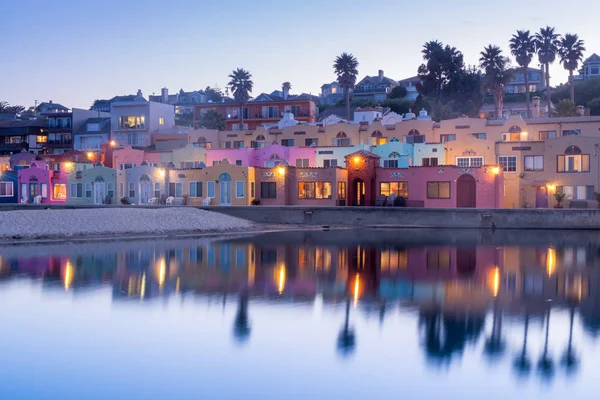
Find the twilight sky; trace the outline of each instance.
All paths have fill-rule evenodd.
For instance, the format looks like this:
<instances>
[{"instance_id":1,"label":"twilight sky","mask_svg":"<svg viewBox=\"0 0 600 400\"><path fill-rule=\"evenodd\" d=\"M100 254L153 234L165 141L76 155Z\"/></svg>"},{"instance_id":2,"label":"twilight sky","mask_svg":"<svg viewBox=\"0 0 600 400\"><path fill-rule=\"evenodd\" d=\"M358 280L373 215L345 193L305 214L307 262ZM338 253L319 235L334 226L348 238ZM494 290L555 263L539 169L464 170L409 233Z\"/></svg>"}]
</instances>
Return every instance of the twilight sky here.
<instances>
[{"instance_id":1,"label":"twilight sky","mask_svg":"<svg viewBox=\"0 0 600 400\"><path fill-rule=\"evenodd\" d=\"M226 1L192 0L105 0L98 2L83 0L14 0L1 5L0 28L2 56L0 60L0 99L12 104L33 105L35 100L60 102L68 107L89 108L94 99L135 93L139 87L148 96L166 86L170 91L202 89L209 85L225 86L229 72L239 66L252 72L255 88L253 95L279 89L283 81L291 81L293 93L306 92L319 93L321 84L335 80L332 68L333 59L342 52L352 52L359 60L359 77L377 74L378 69L383 69L387 77L399 79L415 75L421 60L420 49L425 41L438 39L463 51L467 64L475 64L483 47L491 42L508 51L508 39L518 29L536 30L545 25L555 26L560 33L578 33L587 47L586 57L600 50L600 37L597 33L597 17L600 13L600 1L582 0L570 3L560 0L529 1L509 0L493 3L480 0L430 0L426 2L391 0L381 0L372 3L348 0L302 0L297 2L232 0ZM567 74L557 62L551 69L554 84L565 81Z\"/></svg>"}]
</instances>

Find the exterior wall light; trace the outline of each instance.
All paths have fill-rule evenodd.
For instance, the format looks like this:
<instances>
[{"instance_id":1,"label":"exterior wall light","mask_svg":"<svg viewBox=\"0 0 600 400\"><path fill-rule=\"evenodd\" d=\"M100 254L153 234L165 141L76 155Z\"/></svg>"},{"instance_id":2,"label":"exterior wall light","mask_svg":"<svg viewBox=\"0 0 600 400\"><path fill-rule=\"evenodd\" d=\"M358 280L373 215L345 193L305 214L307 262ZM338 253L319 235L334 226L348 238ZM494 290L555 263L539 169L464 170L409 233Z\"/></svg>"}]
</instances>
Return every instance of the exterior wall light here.
<instances>
[{"instance_id":1,"label":"exterior wall light","mask_svg":"<svg viewBox=\"0 0 600 400\"><path fill-rule=\"evenodd\" d=\"M116 142L115 140L111 140L109 144L110 144L111 147L115 147L116 146Z\"/></svg>"},{"instance_id":2,"label":"exterior wall light","mask_svg":"<svg viewBox=\"0 0 600 400\"><path fill-rule=\"evenodd\" d=\"M547 184L547 189L550 191L555 191L556 189L556 185L552 184Z\"/></svg>"},{"instance_id":3,"label":"exterior wall light","mask_svg":"<svg viewBox=\"0 0 600 400\"><path fill-rule=\"evenodd\" d=\"M493 174L498 175L500 172L500 167L496 166L494 168L493 166L491 170Z\"/></svg>"},{"instance_id":4,"label":"exterior wall light","mask_svg":"<svg viewBox=\"0 0 600 400\"><path fill-rule=\"evenodd\" d=\"M285 173L285 168L281 166L279 167L278 168L278 173L283 176Z\"/></svg>"},{"instance_id":5,"label":"exterior wall light","mask_svg":"<svg viewBox=\"0 0 600 400\"><path fill-rule=\"evenodd\" d=\"M94 157L94 153L90 151L91 152L87 152L87 157L88 159L92 159Z\"/></svg>"},{"instance_id":6,"label":"exterior wall light","mask_svg":"<svg viewBox=\"0 0 600 400\"><path fill-rule=\"evenodd\" d=\"M360 157L356 156L353 158L354 163L359 163L360 161Z\"/></svg>"},{"instance_id":7,"label":"exterior wall light","mask_svg":"<svg viewBox=\"0 0 600 400\"><path fill-rule=\"evenodd\" d=\"M162 178L166 177L165 176L165 171L164 169L160 169L159 172L159 176Z\"/></svg>"}]
</instances>

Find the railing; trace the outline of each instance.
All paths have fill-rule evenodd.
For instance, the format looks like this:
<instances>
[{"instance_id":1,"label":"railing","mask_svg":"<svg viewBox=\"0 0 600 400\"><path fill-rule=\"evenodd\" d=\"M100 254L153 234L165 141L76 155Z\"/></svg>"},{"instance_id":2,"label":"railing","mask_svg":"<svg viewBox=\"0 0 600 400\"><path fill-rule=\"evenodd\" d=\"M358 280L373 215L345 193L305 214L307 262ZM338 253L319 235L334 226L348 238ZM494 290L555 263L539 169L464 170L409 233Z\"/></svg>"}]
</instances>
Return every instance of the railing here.
<instances>
[{"instance_id":1,"label":"railing","mask_svg":"<svg viewBox=\"0 0 600 400\"><path fill-rule=\"evenodd\" d=\"M27 150L28 148L27 143L0 143L0 151L19 151L23 149Z\"/></svg>"}]
</instances>

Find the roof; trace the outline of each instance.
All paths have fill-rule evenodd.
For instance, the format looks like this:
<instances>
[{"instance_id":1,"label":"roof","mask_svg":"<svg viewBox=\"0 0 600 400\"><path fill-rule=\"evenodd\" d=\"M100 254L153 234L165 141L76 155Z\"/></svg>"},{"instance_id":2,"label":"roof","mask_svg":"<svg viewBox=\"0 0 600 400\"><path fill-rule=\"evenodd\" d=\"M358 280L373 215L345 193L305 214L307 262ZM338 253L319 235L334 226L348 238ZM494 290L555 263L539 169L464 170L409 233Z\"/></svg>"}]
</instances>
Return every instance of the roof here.
<instances>
[{"instance_id":1,"label":"roof","mask_svg":"<svg viewBox=\"0 0 600 400\"><path fill-rule=\"evenodd\" d=\"M346 108L344 107L334 107L332 108L327 108L321 112L320 111L319 117L319 121L321 121L331 115L335 115L341 118L346 119ZM349 120L353 120L354 118L354 112L355 110L351 108L350 113Z\"/></svg>"},{"instance_id":2,"label":"roof","mask_svg":"<svg viewBox=\"0 0 600 400\"><path fill-rule=\"evenodd\" d=\"M584 64L592 62L600 62L600 56L599 56L595 53L594 53L586 59L583 63Z\"/></svg>"},{"instance_id":3,"label":"roof","mask_svg":"<svg viewBox=\"0 0 600 400\"><path fill-rule=\"evenodd\" d=\"M357 151L349 154L345 156L347 158L360 157L376 159L380 159L381 157L374 153L364 150L359 150Z\"/></svg>"},{"instance_id":4,"label":"roof","mask_svg":"<svg viewBox=\"0 0 600 400\"><path fill-rule=\"evenodd\" d=\"M9 128L30 127L47 127L47 121L42 119L31 119L29 120L12 120L0 121L0 128Z\"/></svg>"},{"instance_id":5,"label":"roof","mask_svg":"<svg viewBox=\"0 0 600 400\"><path fill-rule=\"evenodd\" d=\"M314 95L304 93L297 95L288 95L287 99L284 99L281 91L274 91L270 94L262 93L254 99L254 102L272 102L295 101L299 101L306 100L317 101L319 97Z\"/></svg>"},{"instance_id":6,"label":"roof","mask_svg":"<svg viewBox=\"0 0 600 400\"><path fill-rule=\"evenodd\" d=\"M421 82L421 78L417 75L418 76L414 76L397 81L400 83L405 82Z\"/></svg>"},{"instance_id":7,"label":"roof","mask_svg":"<svg viewBox=\"0 0 600 400\"><path fill-rule=\"evenodd\" d=\"M38 110L43 106L45 106L50 109L57 110L63 110L67 111L70 110L66 107L58 103L48 102L43 102L39 104L35 109Z\"/></svg>"},{"instance_id":8,"label":"roof","mask_svg":"<svg viewBox=\"0 0 600 400\"><path fill-rule=\"evenodd\" d=\"M99 134L110 133L110 128L111 128L110 124L111 118L107 117L108 118L88 118L78 131L74 133L76 134L99 133ZM87 128L88 124L101 124L100 131L88 131Z\"/></svg>"},{"instance_id":9,"label":"roof","mask_svg":"<svg viewBox=\"0 0 600 400\"><path fill-rule=\"evenodd\" d=\"M376 76L365 76L362 80L358 82L356 86L359 86L367 82L377 84L397 85L399 83L398 82L390 78L384 76L380 78L377 74Z\"/></svg>"}]
</instances>

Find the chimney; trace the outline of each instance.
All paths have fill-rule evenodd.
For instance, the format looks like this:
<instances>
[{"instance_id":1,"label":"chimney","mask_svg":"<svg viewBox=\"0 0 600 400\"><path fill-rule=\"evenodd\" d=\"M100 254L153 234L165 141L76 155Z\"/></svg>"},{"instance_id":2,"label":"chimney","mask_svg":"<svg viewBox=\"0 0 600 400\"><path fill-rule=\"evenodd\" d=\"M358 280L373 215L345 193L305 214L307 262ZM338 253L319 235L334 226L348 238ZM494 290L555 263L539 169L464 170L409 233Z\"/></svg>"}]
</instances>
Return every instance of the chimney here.
<instances>
[{"instance_id":1,"label":"chimney","mask_svg":"<svg viewBox=\"0 0 600 400\"><path fill-rule=\"evenodd\" d=\"M142 93L141 89L138 89L136 96L139 98L141 98L143 96Z\"/></svg>"},{"instance_id":2,"label":"chimney","mask_svg":"<svg viewBox=\"0 0 600 400\"><path fill-rule=\"evenodd\" d=\"M378 72L378 76L380 80L382 80L384 76L384 72L383 70L379 70Z\"/></svg>"},{"instance_id":3,"label":"chimney","mask_svg":"<svg viewBox=\"0 0 600 400\"><path fill-rule=\"evenodd\" d=\"M52 104L54 102L51 100L49 100L49 104Z\"/></svg>"},{"instance_id":4,"label":"chimney","mask_svg":"<svg viewBox=\"0 0 600 400\"><path fill-rule=\"evenodd\" d=\"M288 82L285 82L282 86L282 95L284 100L287 100L289 95L289 89L288 85L285 84Z\"/></svg>"},{"instance_id":5,"label":"chimney","mask_svg":"<svg viewBox=\"0 0 600 400\"><path fill-rule=\"evenodd\" d=\"M532 118L540 118L542 113L540 107L541 100L539 96L534 96L532 99Z\"/></svg>"},{"instance_id":6,"label":"chimney","mask_svg":"<svg viewBox=\"0 0 600 400\"><path fill-rule=\"evenodd\" d=\"M164 87L161 90L162 99L162 103L163 103L167 104L169 99L168 92L168 88Z\"/></svg>"},{"instance_id":7,"label":"chimney","mask_svg":"<svg viewBox=\"0 0 600 400\"><path fill-rule=\"evenodd\" d=\"M585 114L585 107L581 105L577 106L577 115L580 116L584 116Z\"/></svg>"}]
</instances>

